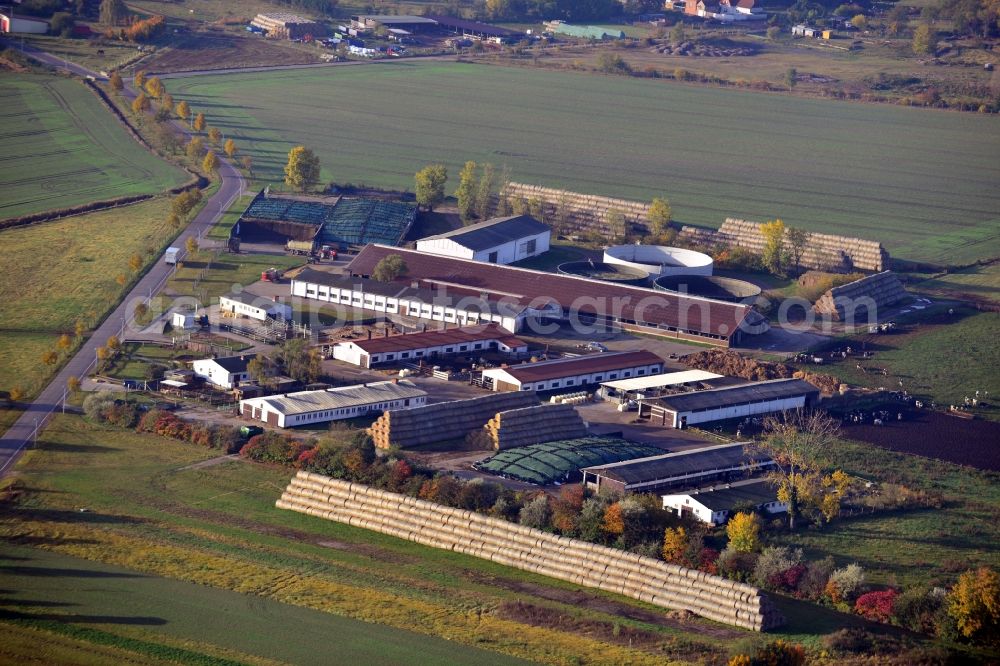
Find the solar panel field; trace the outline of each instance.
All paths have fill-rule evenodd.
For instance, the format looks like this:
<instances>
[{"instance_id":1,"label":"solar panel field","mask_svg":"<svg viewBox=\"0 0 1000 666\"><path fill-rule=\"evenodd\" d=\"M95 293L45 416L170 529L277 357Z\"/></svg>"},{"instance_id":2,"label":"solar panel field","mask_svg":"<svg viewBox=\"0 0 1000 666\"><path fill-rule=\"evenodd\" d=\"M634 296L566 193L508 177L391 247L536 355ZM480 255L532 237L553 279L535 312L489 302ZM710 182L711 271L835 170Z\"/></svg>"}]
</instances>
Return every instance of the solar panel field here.
<instances>
[{"instance_id":1,"label":"solar panel field","mask_svg":"<svg viewBox=\"0 0 1000 666\"><path fill-rule=\"evenodd\" d=\"M764 220L779 217L795 227L881 240L896 258L954 264L1000 255L1000 121L997 117L854 103L603 76L457 63L406 63L173 79L167 84L173 94L209 111L211 121L254 157L255 170L264 181L280 183L288 150L299 143L313 148L321 158L324 179L412 189L414 172L429 162L446 163L454 186L460 165L469 159L508 166L513 180L639 200L668 195L677 221L718 228L727 216Z\"/></svg>"},{"instance_id":2,"label":"solar panel field","mask_svg":"<svg viewBox=\"0 0 1000 666\"><path fill-rule=\"evenodd\" d=\"M157 193L185 182L189 177L184 171L167 163L141 146L112 118L97 97L76 81L57 77L6 73L0 92L0 138L3 148L0 155L0 219L8 218L129 195Z\"/></svg>"}]
</instances>

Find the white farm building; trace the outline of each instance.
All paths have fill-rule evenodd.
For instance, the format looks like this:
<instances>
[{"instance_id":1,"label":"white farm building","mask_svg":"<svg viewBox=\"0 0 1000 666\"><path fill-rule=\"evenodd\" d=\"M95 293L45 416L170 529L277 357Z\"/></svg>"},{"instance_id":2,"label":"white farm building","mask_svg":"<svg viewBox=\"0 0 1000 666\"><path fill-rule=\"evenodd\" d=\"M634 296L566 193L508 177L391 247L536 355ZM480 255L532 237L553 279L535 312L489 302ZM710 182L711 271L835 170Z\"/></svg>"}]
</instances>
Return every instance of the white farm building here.
<instances>
[{"instance_id":1,"label":"white farm building","mask_svg":"<svg viewBox=\"0 0 1000 666\"><path fill-rule=\"evenodd\" d=\"M788 504L777 499L777 490L768 479L755 478L746 480L716 485L662 496L662 509L674 512L681 517L692 516L703 523L711 525L720 525L726 522L736 508L750 506L769 515L787 512Z\"/></svg>"},{"instance_id":2,"label":"white farm building","mask_svg":"<svg viewBox=\"0 0 1000 666\"><path fill-rule=\"evenodd\" d=\"M545 391L561 389L577 389L620 378L641 377L661 373L664 368L664 360L648 350L620 352L607 352L583 356L528 363L512 366L486 369L482 373L483 387L497 391Z\"/></svg>"},{"instance_id":3,"label":"white farm building","mask_svg":"<svg viewBox=\"0 0 1000 666\"><path fill-rule=\"evenodd\" d=\"M416 246L418 251L449 257L468 259L497 264L508 264L539 255L549 250L552 230L543 223L528 215L495 218L445 233L418 240Z\"/></svg>"},{"instance_id":4,"label":"white farm building","mask_svg":"<svg viewBox=\"0 0 1000 666\"><path fill-rule=\"evenodd\" d=\"M269 318L290 320L292 316L292 309L290 305L278 301L242 292L220 296L219 305L219 313L228 313L261 321L265 321Z\"/></svg>"},{"instance_id":5,"label":"white farm building","mask_svg":"<svg viewBox=\"0 0 1000 666\"><path fill-rule=\"evenodd\" d=\"M819 399L819 389L801 379L776 379L771 380L699 391L660 398L653 401L643 402L640 408L642 413L651 415L651 423L673 428L683 428L692 425L799 409L812 406Z\"/></svg>"},{"instance_id":6,"label":"white farm building","mask_svg":"<svg viewBox=\"0 0 1000 666\"><path fill-rule=\"evenodd\" d=\"M243 355L210 359L202 359L193 361L192 366L195 375L216 386L226 389L232 389L238 387L241 382L249 381L248 363L255 358L256 354Z\"/></svg>"},{"instance_id":7,"label":"white farm building","mask_svg":"<svg viewBox=\"0 0 1000 666\"><path fill-rule=\"evenodd\" d=\"M431 331L384 337L371 337L366 340L355 340L336 343L331 352L334 359L367 368L380 363L429 361L437 357L457 354L480 355L488 351L495 351L512 355L525 354L528 349L527 343L515 337L495 324Z\"/></svg>"},{"instance_id":8,"label":"white farm building","mask_svg":"<svg viewBox=\"0 0 1000 666\"><path fill-rule=\"evenodd\" d=\"M352 418L389 410L402 410L425 405L427 394L410 381L402 380L380 382L328 389L244 399L239 402L239 413L246 418L277 427L286 428Z\"/></svg>"}]
</instances>

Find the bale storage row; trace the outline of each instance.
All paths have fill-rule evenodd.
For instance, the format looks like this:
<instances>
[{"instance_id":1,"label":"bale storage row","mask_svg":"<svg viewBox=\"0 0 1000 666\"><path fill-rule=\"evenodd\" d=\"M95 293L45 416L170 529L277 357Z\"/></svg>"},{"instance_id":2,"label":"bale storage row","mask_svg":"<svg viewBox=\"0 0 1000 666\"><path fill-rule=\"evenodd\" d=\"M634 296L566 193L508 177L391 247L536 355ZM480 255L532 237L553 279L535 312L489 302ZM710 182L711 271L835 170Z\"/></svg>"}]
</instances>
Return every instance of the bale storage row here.
<instances>
[{"instance_id":1,"label":"bale storage row","mask_svg":"<svg viewBox=\"0 0 1000 666\"><path fill-rule=\"evenodd\" d=\"M635 201L585 194L552 188L509 182L501 193L508 201L519 200L527 202L537 199L541 204L547 220L563 218L564 222L562 232L572 230L596 232L606 236L613 236L621 231L612 229L608 219L609 213L613 211L621 212L628 224L646 227L649 204Z\"/></svg>"},{"instance_id":2,"label":"bale storage row","mask_svg":"<svg viewBox=\"0 0 1000 666\"><path fill-rule=\"evenodd\" d=\"M850 237L811 233L800 262L803 267L822 270L849 271L856 269L871 271L884 271L888 264L889 255L879 242ZM732 246L739 246L757 254L763 253L765 243L760 223L739 219L727 218L716 234L718 240Z\"/></svg>"},{"instance_id":3,"label":"bale storage row","mask_svg":"<svg viewBox=\"0 0 1000 666\"><path fill-rule=\"evenodd\" d=\"M277 502L277 507L376 531L430 546L467 554L531 572L630 597L665 608L682 609L719 622L756 631L763 631L782 625L784 619L767 597L754 587L646 557L552 534L505 521L357 484L299 471Z\"/></svg>"},{"instance_id":4,"label":"bale storage row","mask_svg":"<svg viewBox=\"0 0 1000 666\"><path fill-rule=\"evenodd\" d=\"M529 407L499 412L483 427L493 443L494 450L500 450L525 446L557 440L584 437L587 433L586 425L572 404L543 404Z\"/></svg>"},{"instance_id":5,"label":"bale storage row","mask_svg":"<svg viewBox=\"0 0 1000 666\"><path fill-rule=\"evenodd\" d=\"M452 401L397 411L388 411L376 420L369 429L376 447L386 449L392 447L407 448L449 440L463 438L471 432L481 429L497 412L537 405L540 401L533 392L501 392L465 400Z\"/></svg>"},{"instance_id":6,"label":"bale storage row","mask_svg":"<svg viewBox=\"0 0 1000 666\"><path fill-rule=\"evenodd\" d=\"M845 309L855 310L855 306L862 307L867 311L873 303L876 308L891 306L907 298L908 294L896 275L889 270L827 290L817 301L812 308L818 313L827 315L839 320L845 319Z\"/></svg>"}]
</instances>

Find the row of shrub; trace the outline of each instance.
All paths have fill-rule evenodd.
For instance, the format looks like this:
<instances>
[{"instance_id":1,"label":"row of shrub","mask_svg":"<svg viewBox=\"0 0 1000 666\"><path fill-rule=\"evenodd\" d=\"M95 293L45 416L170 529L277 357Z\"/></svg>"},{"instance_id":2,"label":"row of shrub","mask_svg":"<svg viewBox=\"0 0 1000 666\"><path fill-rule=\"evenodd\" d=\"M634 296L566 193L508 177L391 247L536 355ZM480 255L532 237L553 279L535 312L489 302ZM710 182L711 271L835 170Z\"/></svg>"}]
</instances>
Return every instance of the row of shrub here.
<instances>
[{"instance_id":1,"label":"row of shrub","mask_svg":"<svg viewBox=\"0 0 1000 666\"><path fill-rule=\"evenodd\" d=\"M243 442L239 427L207 424L194 424L180 418L171 412L154 408L150 409L135 402L117 399L114 395L106 392L90 394L83 402L84 414L93 421L127 429L134 429L138 432L150 433L191 443L208 448L218 449L228 454L239 451Z\"/></svg>"}]
</instances>

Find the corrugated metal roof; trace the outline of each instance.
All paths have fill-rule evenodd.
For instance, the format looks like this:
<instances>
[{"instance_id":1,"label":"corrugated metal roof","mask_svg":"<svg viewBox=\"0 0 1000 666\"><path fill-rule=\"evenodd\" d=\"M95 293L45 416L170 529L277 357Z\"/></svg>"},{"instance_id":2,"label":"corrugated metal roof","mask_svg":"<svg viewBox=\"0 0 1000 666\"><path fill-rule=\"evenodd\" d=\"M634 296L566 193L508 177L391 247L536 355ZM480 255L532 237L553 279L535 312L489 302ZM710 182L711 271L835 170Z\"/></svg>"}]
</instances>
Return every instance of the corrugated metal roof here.
<instances>
[{"instance_id":1,"label":"corrugated metal roof","mask_svg":"<svg viewBox=\"0 0 1000 666\"><path fill-rule=\"evenodd\" d=\"M369 353L381 353L429 348L443 345L498 340L511 347L528 347L526 343L493 323L486 325L437 330L386 337L374 337L370 340L351 340L354 344Z\"/></svg>"},{"instance_id":2,"label":"corrugated metal roof","mask_svg":"<svg viewBox=\"0 0 1000 666\"><path fill-rule=\"evenodd\" d=\"M265 404L272 410L288 415L308 413L324 410L339 409L417 397L426 396L426 392L420 389L412 382L402 380L397 383L391 381L314 391L306 391L275 396L248 399L240 402Z\"/></svg>"},{"instance_id":3,"label":"corrugated metal roof","mask_svg":"<svg viewBox=\"0 0 1000 666\"><path fill-rule=\"evenodd\" d=\"M676 412L685 412L716 408L747 403L753 401L772 400L819 393L816 387L800 379L777 379L729 387L725 387L660 398L649 403Z\"/></svg>"},{"instance_id":4,"label":"corrugated metal roof","mask_svg":"<svg viewBox=\"0 0 1000 666\"><path fill-rule=\"evenodd\" d=\"M726 511L742 504L749 504L756 505L772 501L777 501L777 489L768 479L754 479L747 481L718 486L680 493L671 493L672 496L689 497L712 511Z\"/></svg>"},{"instance_id":5,"label":"corrugated metal roof","mask_svg":"<svg viewBox=\"0 0 1000 666\"><path fill-rule=\"evenodd\" d=\"M646 350L621 352L606 352L577 357L560 359L523 364L500 369L522 383L530 383L580 375L631 368L659 363L663 364L663 359L655 354ZM495 374L495 369L490 369L486 373Z\"/></svg>"},{"instance_id":6,"label":"corrugated metal roof","mask_svg":"<svg viewBox=\"0 0 1000 666\"><path fill-rule=\"evenodd\" d=\"M421 239L417 242L430 240L447 239L474 251L479 251L491 248L526 237L536 235L551 230L548 226L528 215L514 216L495 218L444 233Z\"/></svg>"},{"instance_id":7,"label":"corrugated metal roof","mask_svg":"<svg viewBox=\"0 0 1000 666\"><path fill-rule=\"evenodd\" d=\"M648 482L663 480L720 469L732 469L755 462L770 461L767 457L762 455L750 456L745 453L743 443L719 445L700 449L677 452L606 465L588 467L584 471L596 474L631 485Z\"/></svg>"},{"instance_id":8,"label":"corrugated metal roof","mask_svg":"<svg viewBox=\"0 0 1000 666\"><path fill-rule=\"evenodd\" d=\"M409 268L404 279L417 280L424 284L451 283L450 292L461 286L474 294L483 291L518 295L523 304L540 297L557 301L565 312L574 309L581 314L634 320L641 315L641 322L647 325L727 338L733 334L752 310L748 306L583 278L450 257L380 245L368 245L349 263L348 270L355 275L370 275L379 261L389 254L400 254Z\"/></svg>"},{"instance_id":9,"label":"corrugated metal roof","mask_svg":"<svg viewBox=\"0 0 1000 666\"><path fill-rule=\"evenodd\" d=\"M724 376L702 370L689 370L684 371L604 382L601 385L620 391L633 391L670 386L692 382L697 382L720 378Z\"/></svg>"}]
</instances>

